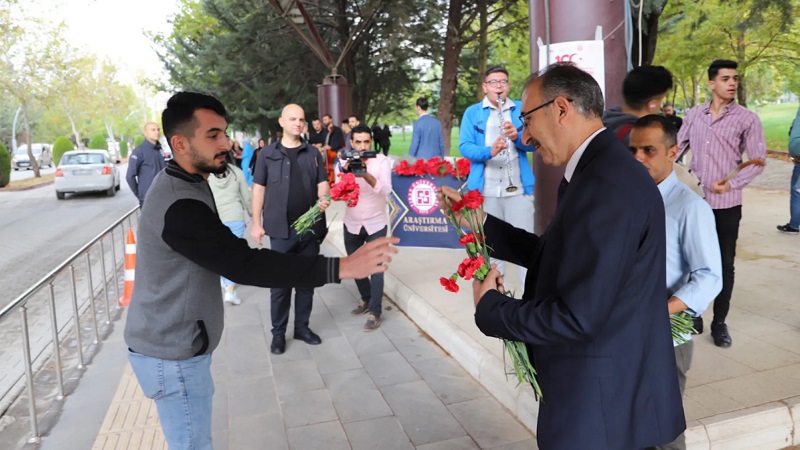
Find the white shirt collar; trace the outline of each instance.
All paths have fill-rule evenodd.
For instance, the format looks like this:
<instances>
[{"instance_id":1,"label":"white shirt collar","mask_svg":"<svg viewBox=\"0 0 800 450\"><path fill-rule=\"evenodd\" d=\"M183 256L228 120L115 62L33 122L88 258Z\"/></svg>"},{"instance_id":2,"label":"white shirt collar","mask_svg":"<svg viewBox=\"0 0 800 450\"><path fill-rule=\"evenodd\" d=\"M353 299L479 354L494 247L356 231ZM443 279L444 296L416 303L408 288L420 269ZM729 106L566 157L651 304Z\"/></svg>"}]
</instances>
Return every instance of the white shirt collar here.
<instances>
[{"instance_id":1,"label":"white shirt collar","mask_svg":"<svg viewBox=\"0 0 800 450\"><path fill-rule=\"evenodd\" d=\"M603 127L595 132L586 139L577 149L572 155L567 163L564 176L568 183L570 182L579 161L582 155L588 146L591 141L601 132L607 128Z\"/></svg>"},{"instance_id":2,"label":"white shirt collar","mask_svg":"<svg viewBox=\"0 0 800 450\"><path fill-rule=\"evenodd\" d=\"M482 107L485 108L497 109L491 102L488 97L486 94L482 102ZM503 111L506 111L512 108L514 105L513 101L511 99L507 99L504 103L503 107Z\"/></svg>"}]
</instances>

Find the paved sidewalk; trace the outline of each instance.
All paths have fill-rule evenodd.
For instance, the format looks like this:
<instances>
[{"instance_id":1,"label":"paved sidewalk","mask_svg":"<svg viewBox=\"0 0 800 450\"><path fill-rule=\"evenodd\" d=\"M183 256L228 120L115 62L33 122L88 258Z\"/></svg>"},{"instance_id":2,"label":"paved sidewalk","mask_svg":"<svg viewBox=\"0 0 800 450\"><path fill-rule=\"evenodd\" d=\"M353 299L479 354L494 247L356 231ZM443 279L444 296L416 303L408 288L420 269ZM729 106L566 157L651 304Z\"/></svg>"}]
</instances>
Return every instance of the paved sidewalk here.
<instances>
[{"instance_id":1,"label":"paved sidewalk","mask_svg":"<svg viewBox=\"0 0 800 450\"><path fill-rule=\"evenodd\" d=\"M323 338L323 345L315 347L289 340L286 354L276 357L269 354L269 310L266 290L243 288L244 304L227 308L226 332L213 364L217 388L213 431L217 448L285 448L302 449L333 448L536 448L532 436L513 417L534 430L538 408L529 390L505 379L500 341L482 335L474 325L471 292L467 285L458 295L443 291L437 277L450 273L463 256L460 250L401 248L386 276L386 294L413 322L395 309L385 311L381 329L371 334L360 331L365 318L348 316L357 296L353 281L318 289L311 325ZM696 337L696 349L685 398L689 448L778 449L800 444L800 281L800 237L778 233L774 225L785 223L788 215L788 186L791 164L771 159L764 174L746 191L736 264L737 274L729 322L734 344L729 350L714 347L707 333ZM101 400L100 391L110 389L94 382L92 367L67 401L60 420L41 446L46 449L89 449L97 438L114 392L125 372L124 343L116 340L100 356L117 360L99 368L117 374L106 378L113 391ZM342 254L341 222L333 224L324 249L327 254Z\"/></svg>"},{"instance_id":2,"label":"paved sidewalk","mask_svg":"<svg viewBox=\"0 0 800 450\"><path fill-rule=\"evenodd\" d=\"M216 386L212 432L216 449L443 449L536 449L533 435L455 362L388 301L384 303L383 323L377 331L368 334L361 330L366 316L352 317L349 312L358 300L355 285L351 280L341 285L330 285L316 290L311 327L324 339L320 346L311 346L291 339L291 326L287 334L287 352L281 356L270 355L269 290L241 287L242 305L226 305L226 327L220 347L214 353L212 368ZM67 401L60 421L43 440L42 449L166 449L152 402L144 398L124 357L124 344L120 338L124 317L104 351L117 353L110 362L121 375L105 380L117 388L112 398L106 387L105 400L98 399L97 385L87 377ZM106 404L104 408L93 408L85 403L94 401ZM326 245L326 254L336 250Z\"/></svg>"}]
</instances>

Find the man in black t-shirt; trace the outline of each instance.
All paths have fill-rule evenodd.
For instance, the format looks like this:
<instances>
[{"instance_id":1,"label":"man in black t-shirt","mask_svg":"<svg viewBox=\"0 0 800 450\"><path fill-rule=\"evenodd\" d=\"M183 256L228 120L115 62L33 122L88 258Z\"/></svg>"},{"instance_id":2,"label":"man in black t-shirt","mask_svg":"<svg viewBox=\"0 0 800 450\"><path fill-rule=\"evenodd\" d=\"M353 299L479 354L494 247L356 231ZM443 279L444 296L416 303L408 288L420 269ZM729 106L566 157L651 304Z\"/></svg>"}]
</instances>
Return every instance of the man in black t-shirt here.
<instances>
[{"instance_id":1,"label":"man in black t-shirt","mask_svg":"<svg viewBox=\"0 0 800 450\"><path fill-rule=\"evenodd\" d=\"M330 190L323 158L317 148L299 139L305 124L304 111L299 105L289 104L283 110L279 122L283 130L283 137L261 151L256 164L252 197L253 224L251 234L260 246L263 235L269 236L272 250L286 253L302 255L317 255L320 250L320 243L325 231L324 215L313 229L314 233L299 236L290 225L316 203L323 212L330 204L325 199ZM273 338L271 348L272 354L282 354L285 350L285 336L291 303L292 288L271 288L271 313ZM322 339L309 328L309 319L312 307L313 288L295 288L295 307L294 338L312 345L320 344Z\"/></svg>"}]
</instances>

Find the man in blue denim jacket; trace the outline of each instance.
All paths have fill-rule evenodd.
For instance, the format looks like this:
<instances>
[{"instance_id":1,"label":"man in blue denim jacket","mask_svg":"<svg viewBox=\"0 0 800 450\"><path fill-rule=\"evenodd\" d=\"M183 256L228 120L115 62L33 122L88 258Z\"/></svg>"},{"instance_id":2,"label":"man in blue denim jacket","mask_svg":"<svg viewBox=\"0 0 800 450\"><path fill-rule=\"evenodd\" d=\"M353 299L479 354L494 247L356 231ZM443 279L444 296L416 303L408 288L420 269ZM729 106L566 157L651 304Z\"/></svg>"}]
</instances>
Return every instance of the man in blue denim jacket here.
<instances>
[{"instance_id":1,"label":"man in blue denim jacket","mask_svg":"<svg viewBox=\"0 0 800 450\"><path fill-rule=\"evenodd\" d=\"M790 219L788 223L784 225L778 225L777 229L782 232L796 235L800 233L800 109L798 109L797 115L793 122L789 132L789 151L791 159L794 164L790 186Z\"/></svg>"},{"instance_id":2,"label":"man in blue denim jacket","mask_svg":"<svg viewBox=\"0 0 800 450\"><path fill-rule=\"evenodd\" d=\"M471 190L478 190L485 196L484 211L518 228L533 232L533 191L535 179L528 157L528 152L534 152L535 148L522 142L522 124L519 118L521 112L521 102L507 98L510 88L508 71L500 66L493 66L487 69L482 86L485 96L482 101L470 106L465 112L460 125L459 152L472 162L466 186ZM493 260L501 274L505 274L504 262ZM520 282L525 281L526 269L519 267ZM498 105L498 96L502 104L502 111Z\"/></svg>"}]
</instances>

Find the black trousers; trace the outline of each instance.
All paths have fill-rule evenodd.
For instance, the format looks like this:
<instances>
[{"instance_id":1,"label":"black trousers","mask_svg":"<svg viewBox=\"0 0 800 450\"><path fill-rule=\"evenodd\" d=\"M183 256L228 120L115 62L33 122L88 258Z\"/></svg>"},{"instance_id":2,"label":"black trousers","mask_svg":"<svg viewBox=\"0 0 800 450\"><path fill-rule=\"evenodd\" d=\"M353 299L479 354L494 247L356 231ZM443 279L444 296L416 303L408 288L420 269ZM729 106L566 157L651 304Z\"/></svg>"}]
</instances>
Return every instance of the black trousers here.
<instances>
[{"instance_id":1,"label":"black trousers","mask_svg":"<svg viewBox=\"0 0 800 450\"><path fill-rule=\"evenodd\" d=\"M368 304L370 312L377 317L380 317L382 310L382 301L384 286L384 273L375 273L370 278L356 279L355 281L361 297L362 301ZM363 226L358 234L350 233L345 226L344 233L344 243L347 254L351 255L362 246L366 243L374 241L381 237L385 237L387 233L387 226L373 234L369 234Z\"/></svg>"},{"instance_id":2,"label":"black trousers","mask_svg":"<svg viewBox=\"0 0 800 450\"><path fill-rule=\"evenodd\" d=\"M730 208L713 210L719 242L721 254L723 286L721 291L715 299L713 307L714 315L713 322L718 323L724 323L730 308L730 302L732 295L734 283L734 263L740 223L742 212L742 206L738 206Z\"/></svg>"},{"instance_id":3,"label":"black trousers","mask_svg":"<svg viewBox=\"0 0 800 450\"><path fill-rule=\"evenodd\" d=\"M271 288L271 310L272 332L273 336L284 335L287 327L291 303L292 288ZM290 229L289 239L270 238L271 249L282 253L302 255L319 255L320 247L313 234L308 234L301 239L294 230ZM294 331L309 329L309 318L311 314L314 288L294 288L295 294L295 314Z\"/></svg>"}]
</instances>

